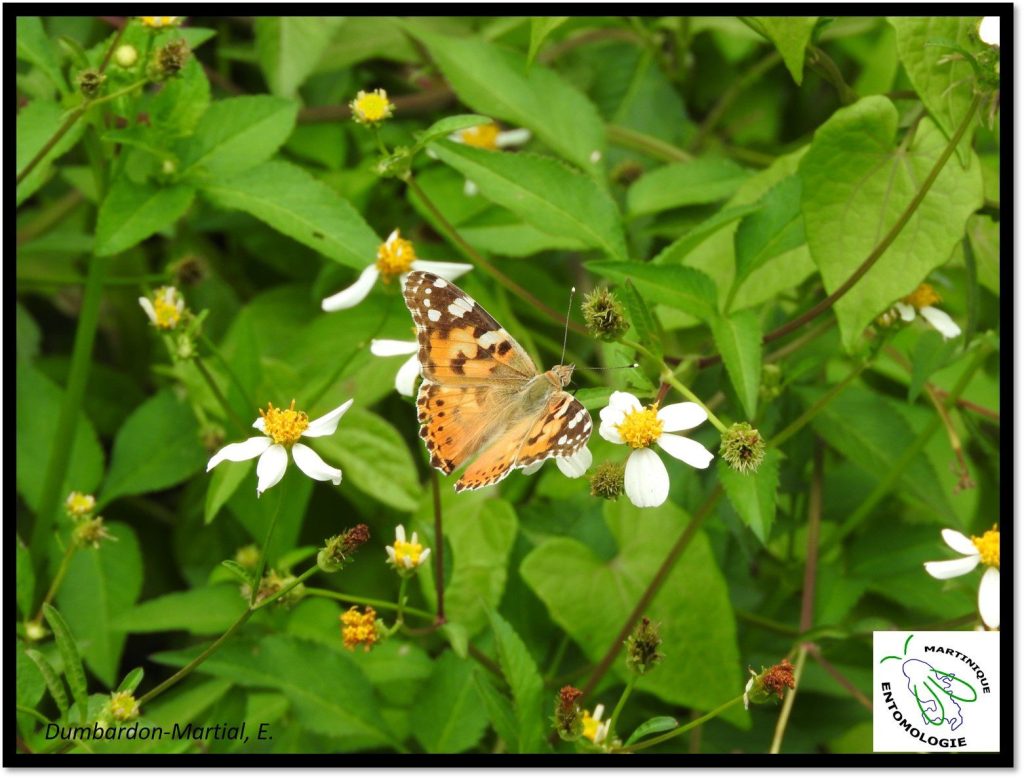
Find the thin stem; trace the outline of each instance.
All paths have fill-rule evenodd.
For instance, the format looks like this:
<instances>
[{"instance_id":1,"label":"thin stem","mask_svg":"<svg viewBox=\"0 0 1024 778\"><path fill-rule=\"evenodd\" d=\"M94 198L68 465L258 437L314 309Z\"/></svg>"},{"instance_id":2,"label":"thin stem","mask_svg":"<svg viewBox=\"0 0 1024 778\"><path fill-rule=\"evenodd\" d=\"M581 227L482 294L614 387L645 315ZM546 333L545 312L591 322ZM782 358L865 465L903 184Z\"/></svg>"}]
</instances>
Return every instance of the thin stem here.
<instances>
[{"instance_id":1,"label":"thin stem","mask_svg":"<svg viewBox=\"0 0 1024 778\"><path fill-rule=\"evenodd\" d=\"M33 621L34 623L41 624L44 617L44 607L52 602L63 580L67 573L71 559L79 546L74 540L70 540L63 555L57 571Z\"/></svg>"},{"instance_id":2,"label":"thin stem","mask_svg":"<svg viewBox=\"0 0 1024 778\"><path fill-rule=\"evenodd\" d=\"M807 655L807 647L803 644L798 651L793 677L794 681L794 688L787 690L776 726L769 753L777 755L780 751L781 745L794 703L799 684L806 661Z\"/></svg>"},{"instance_id":3,"label":"thin stem","mask_svg":"<svg viewBox=\"0 0 1024 778\"><path fill-rule=\"evenodd\" d=\"M766 630L783 635L792 636L796 636L800 634L799 629L771 619L766 618L757 614L736 608L734 611L735 615L742 620Z\"/></svg>"},{"instance_id":4,"label":"thin stem","mask_svg":"<svg viewBox=\"0 0 1024 778\"><path fill-rule=\"evenodd\" d=\"M620 125L608 124L606 128L606 136L609 143L640 152L659 160L667 162L688 162L693 160L693 155L682 149L658 138Z\"/></svg>"},{"instance_id":5,"label":"thin stem","mask_svg":"<svg viewBox=\"0 0 1024 778\"><path fill-rule=\"evenodd\" d=\"M318 572L319 566L314 564L291 582L272 595L261 601L254 606L252 610L258 610L267 606L284 596L308 579L313 575Z\"/></svg>"},{"instance_id":6,"label":"thin stem","mask_svg":"<svg viewBox=\"0 0 1024 778\"><path fill-rule=\"evenodd\" d=\"M861 362L845 377L838 383L833 386L817 400L801 415L769 440L767 444L773 447L779 446L799 431L820 412L851 383L855 380L866 367L868 362Z\"/></svg>"},{"instance_id":7,"label":"thin stem","mask_svg":"<svg viewBox=\"0 0 1024 778\"><path fill-rule=\"evenodd\" d=\"M238 430L244 432L248 430L248 426L238 415L228 402L213 376L206 365L202 357L197 354L192 360L214 396L225 412L228 418Z\"/></svg>"},{"instance_id":8,"label":"thin stem","mask_svg":"<svg viewBox=\"0 0 1024 778\"><path fill-rule=\"evenodd\" d=\"M216 358L228 376L232 384L239 392L247 408L255 408L257 407L250 397L246 389L229 363L220 350L216 345L207 335L200 333L198 337L199 342Z\"/></svg>"},{"instance_id":9,"label":"thin stem","mask_svg":"<svg viewBox=\"0 0 1024 778\"><path fill-rule=\"evenodd\" d=\"M563 320L562 314L549 306L502 272L465 240L426 194L412 175L404 180L435 219L440 231L475 265L491 276L510 291L532 305L553 320L561 324ZM569 320L568 327L577 333L586 334L585 328Z\"/></svg>"},{"instance_id":10,"label":"thin stem","mask_svg":"<svg viewBox=\"0 0 1024 778\"><path fill-rule=\"evenodd\" d=\"M351 595L331 590L313 587L306 587L306 593L311 596L317 596L353 604L370 606L377 610L396 611L397 607L396 603L382 600ZM407 606L404 610L406 614L433 621L435 615L427 611Z\"/></svg>"},{"instance_id":11,"label":"thin stem","mask_svg":"<svg viewBox=\"0 0 1024 778\"><path fill-rule=\"evenodd\" d=\"M400 581L400 585L398 594L396 612L396 618L393 630L397 631L404 623L404 613L406 598L406 594L409 577L403 576Z\"/></svg>"},{"instance_id":12,"label":"thin stem","mask_svg":"<svg viewBox=\"0 0 1024 778\"><path fill-rule=\"evenodd\" d=\"M616 731L616 724L623 709L635 686L639 676L635 673L630 675L629 679L611 715L609 722L609 738L613 737Z\"/></svg>"},{"instance_id":13,"label":"thin stem","mask_svg":"<svg viewBox=\"0 0 1024 778\"><path fill-rule=\"evenodd\" d=\"M858 99L856 92L847 84L840 70L832 58L822 49L814 45L808 45L807 50L807 64L832 85L835 89L842 105L850 105Z\"/></svg>"},{"instance_id":14,"label":"thin stem","mask_svg":"<svg viewBox=\"0 0 1024 778\"><path fill-rule=\"evenodd\" d=\"M644 613L667 579L672 570L723 493L721 485L716 485L703 504L697 509L661 564L617 635L587 681L583 689L584 695L590 694L608 671L637 621Z\"/></svg>"},{"instance_id":15,"label":"thin stem","mask_svg":"<svg viewBox=\"0 0 1024 778\"><path fill-rule=\"evenodd\" d=\"M743 693L719 706L703 716L692 720L681 726L668 732L646 740L641 741L615 750L618 752L631 753L649 748L676 737L698 727L721 714L733 706L743 701Z\"/></svg>"},{"instance_id":16,"label":"thin stem","mask_svg":"<svg viewBox=\"0 0 1024 778\"><path fill-rule=\"evenodd\" d=\"M781 62L781 56L776 49L757 62L742 76L730 85L705 117L689 145L690 150L698 150L702 148L706 140L723 116L744 91L759 80L766 73Z\"/></svg>"},{"instance_id":17,"label":"thin stem","mask_svg":"<svg viewBox=\"0 0 1024 778\"><path fill-rule=\"evenodd\" d=\"M444 607L444 575L443 552L444 546L443 525L443 516L439 478L436 470L432 467L430 471L433 501L434 525L434 573L436 592L436 619L438 623L444 623L446 619Z\"/></svg>"},{"instance_id":18,"label":"thin stem","mask_svg":"<svg viewBox=\"0 0 1024 778\"><path fill-rule=\"evenodd\" d=\"M823 449L819 441L815 441L811 481L808 498L808 524L807 547L800 619L799 626L800 632L804 633L811 629L813 623L814 603L821 522L823 474Z\"/></svg>"},{"instance_id":19,"label":"thin stem","mask_svg":"<svg viewBox=\"0 0 1024 778\"><path fill-rule=\"evenodd\" d=\"M841 686L860 704L868 710L872 710L872 706L870 701L851 681L829 662L824 658L819 647L810 643L807 647L808 652L819 664Z\"/></svg>"},{"instance_id":20,"label":"thin stem","mask_svg":"<svg viewBox=\"0 0 1024 778\"><path fill-rule=\"evenodd\" d=\"M250 607L255 608L261 582L265 571L269 548L284 499L284 483L281 483L276 498L276 503L269 521L264 542L261 546L250 595Z\"/></svg>"}]
</instances>

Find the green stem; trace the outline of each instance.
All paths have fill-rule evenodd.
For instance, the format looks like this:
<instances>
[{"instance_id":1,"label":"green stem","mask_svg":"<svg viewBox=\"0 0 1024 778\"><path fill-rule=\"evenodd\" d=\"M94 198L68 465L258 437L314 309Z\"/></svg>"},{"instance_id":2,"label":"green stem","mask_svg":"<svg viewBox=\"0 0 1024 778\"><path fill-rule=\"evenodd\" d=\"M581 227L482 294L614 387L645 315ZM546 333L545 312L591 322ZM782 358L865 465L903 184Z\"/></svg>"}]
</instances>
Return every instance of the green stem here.
<instances>
[{"instance_id":1,"label":"green stem","mask_svg":"<svg viewBox=\"0 0 1024 778\"><path fill-rule=\"evenodd\" d=\"M257 405L253 402L246 389L229 363L220 350L210 338L201 332L198 337L199 342L215 357L222 367L233 385L237 389L243 400L247 408L257 409Z\"/></svg>"},{"instance_id":2,"label":"green stem","mask_svg":"<svg viewBox=\"0 0 1024 778\"><path fill-rule=\"evenodd\" d=\"M829 55L817 46L809 45L807 49L807 64L833 86L837 93L841 104L845 106L856 102L858 98L857 94L846 82L839 68Z\"/></svg>"},{"instance_id":3,"label":"green stem","mask_svg":"<svg viewBox=\"0 0 1024 778\"><path fill-rule=\"evenodd\" d=\"M52 602L68 570L71 559L78 548L78 544L72 539L68 543L54 578L41 604L38 613L32 621L37 624L41 624L44 617L44 607Z\"/></svg>"},{"instance_id":4,"label":"green stem","mask_svg":"<svg viewBox=\"0 0 1024 778\"><path fill-rule=\"evenodd\" d=\"M796 636L800 634L799 629L771 619L766 618L757 614L736 608L734 612L737 617L742 620L766 630L774 632L778 634L789 636Z\"/></svg>"},{"instance_id":5,"label":"green stem","mask_svg":"<svg viewBox=\"0 0 1024 778\"><path fill-rule=\"evenodd\" d=\"M616 750L617 752L630 753L646 749L676 737L695 728L720 715L725 711L743 700L743 694L740 694L701 717L693 720L679 727L661 735L626 746Z\"/></svg>"},{"instance_id":6,"label":"green stem","mask_svg":"<svg viewBox=\"0 0 1024 778\"><path fill-rule=\"evenodd\" d=\"M819 413L863 372L869 363L865 361L860 363L845 377L820 397L802 414L781 431L767 441L767 445L771 447L778 447L787 440L798 432Z\"/></svg>"},{"instance_id":7,"label":"green stem","mask_svg":"<svg viewBox=\"0 0 1024 778\"><path fill-rule=\"evenodd\" d=\"M267 528L265 539L260 551L252 586L250 598L250 608L255 608L260 585L265 571L269 547L284 500L284 478L278 486L279 490L276 496L277 501Z\"/></svg>"},{"instance_id":8,"label":"green stem","mask_svg":"<svg viewBox=\"0 0 1024 778\"><path fill-rule=\"evenodd\" d=\"M306 591L309 596L317 596L353 604L370 606L377 610L396 611L397 607L396 603L388 601L352 595L321 588L307 587ZM435 620L435 615L424 610L406 606L404 610L405 614L428 620Z\"/></svg>"},{"instance_id":9,"label":"green stem","mask_svg":"<svg viewBox=\"0 0 1024 778\"><path fill-rule=\"evenodd\" d=\"M693 156L688 152L658 138L620 125L608 124L606 128L606 136L609 143L644 153L651 157L667 162L688 162L693 160Z\"/></svg>"},{"instance_id":10,"label":"green stem","mask_svg":"<svg viewBox=\"0 0 1024 778\"><path fill-rule=\"evenodd\" d=\"M261 601L254 606L253 610L258 610L267 606L283 597L293 589L301 584L319 571L319 566L314 564L291 582L272 595Z\"/></svg>"},{"instance_id":11,"label":"green stem","mask_svg":"<svg viewBox=\"0 0 1024 778\"><path fill-rule=\"evenodd\" d=\"M775 730L769 753L776 754L780 752L782 741L788 724L798 688L807 657L807 647L802 645L798 651L793 675L794 681L794 687L787 691Z\"/></svg>"},{"instance_id":12,"label":"green stem","mask_svg":"<svg viewBox=\"0 0 1024 778\"><path fill-rule=\"evenodd\" d=\"M781 61L781 56L777 51L773 51L753 65L743 76L733 82L729 88L725 91L703 120L697 132L689 145L690 150L697 150L702 148L708 136L728 110L743 92Z\"/></svg>"},{"instance_id":13,"label":"green stem","mask_svg":"<svg viewBox=\"0 0 1024 778\"><path fill-rule=\"evenodd\" d=\"M616 732L616 726L620 715L637 682L639 676L635 673L630 675L629 679L611 715L609 722L609 738L613 738Z\"/></svg>"},{"instance_id":14,"label":"green stem","mask_svg":"<svg viewBox=\"0 0 1024 778\"><path fill-rule=\"evenodd\" d=\"M396 618L392 631L397 631L404 623L404 613L406 598L406 594L409 578L403 575L401 578L397 601Z\"/></svg>"},{"instance_id":15,"label":"green stem","mask_svg":"<svg viewBox=\"0 0 1024 778\"><path fill-rule=\"evenodd\" d=\"M238 415L230 405L204 361L202 357L196 354L192 360L201 375L214 396L225 412L227 417L236 428L243 433L248 431L249 427Z\"/></svg>"}]
</instances>

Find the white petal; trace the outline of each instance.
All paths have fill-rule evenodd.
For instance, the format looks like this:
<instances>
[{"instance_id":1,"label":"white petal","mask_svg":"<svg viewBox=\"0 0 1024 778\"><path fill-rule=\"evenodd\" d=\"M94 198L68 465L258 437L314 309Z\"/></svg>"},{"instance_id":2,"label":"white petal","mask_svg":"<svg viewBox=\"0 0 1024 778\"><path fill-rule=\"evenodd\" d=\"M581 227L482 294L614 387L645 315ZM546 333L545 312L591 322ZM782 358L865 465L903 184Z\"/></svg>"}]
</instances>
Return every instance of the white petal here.
<instances>
[{"instance_id":1,"label":"white petal","mask_svg":"<svg viewBox=\"0 0 1024 778\"><path fill-rule=\"evenodd\" d=\"M591 465L593 461L593 456L589 449L585 446L574 454L568 457L562 457L556 458L556 463L561 472L568 478L578 478L584 475Z\"/></svg>"},{"instance_id":2,"label":"white petal","mask_svg":"<svg viewBox=\"0 0 1024 778\"><path fill-rule=\"evenodd\" d=\"M673 434L663 433L657 441L660 447L672 456L695 468L702 469L707 468L715 456L698 442L692 439Z\"/></svg>"},{"instance_id":3,"label":"white petal","mask_svg":"<svg viewBox=\"0 0 1024 778\"><path fill-rule=\"evenodd\" d=\"M473 197L477 195L479 191L478 186L472 181L467 178L464 182L464 195L467 197Z\"/></svg>"},{"instance_id":4,"label":"white petal","mask_svg":"<svg viewBox=\"0 0 1024 778\"><path fill-rule=\"evenodd\" d=\"M608 405L600 410L599 417L602 422L606 422L617 427L623 421L626 415L626 410L616 406Z\"/></svg>"},{"instance_id":5,"label":"white petal","mask_svg":"<svg viewBox=\"0 0 1024 778\"><path fill-rule=\"evenodd\" d=\"M596 721L600 722L603 715L604 709L604 704L599 704L595 709L592 718Z\"/></svg>"},{"instance_id":6,"label":"white petal","mask_svg":"<svg viewBox=\"0 0 1024 778\"><path fill-rule=\"evenodd\" d=\"M930 562L923 563L927 573L933 577L939 579L947 579L960 576L970 572L976 567L981 557L977 556L963 557L958 559Z\"/></svg>"},{"instance_id":7,"label":"white petal","mask_svg":"<svg viewBox=\"0 0 1024 778\"><path fill-rule=\"evenodd\" d=\"M395 549L391 546L386 546L386 551L389 558L390 562L394 564L396 560Z\"/></svg>"},{"instance_id":8,"label":"white petal","mask_svg":"<svg viewBox=\"0 0 1024 778\"><path fill-rule=\"evenodd\" d=\"M141 297L137 299L150 321L155 324L157 322L156 311L151 301L145 297Z\"/></svg>"},{"instance_id":9,"label":"white petal","mask_svg":"<svg viewBox=\"0 0 1024 778\"><path fill-rule=\"evenodd\" d=\"M467 272L473 269L473 265L461 263L421 260L414 260L411 265L413 270L424 271L432 273L446 280L453 281Z\"/></svg>"},{"instance_id":10,"label":"white petal","mask_svg":"<svg viewBox=\"0 0 1024 778\"><path fill-rule=\"evenodd\" d=\"M1000 44L1000 17L988 16L983 18L979 26L978 33L980 40L987 44L998 47Z\"/></svg>"},{"instance_id":11,"label":"white petal","mask_svg":"<svg viewBox=\"0 0 1024 778\"><path fill-rule=\"evenodd\" d=\"M356 282L345 289L323 300L321 308L325 311L336 311L353 307L366 298L380 275L375 263L363 270Z\"/></svg>"},{"instance_id":12,"label":"white petal","mask_svg":"<svg viewBox=\"0 0 1024 778\"><path fill-rule=\"evenodd\" d=\"M257 492L257 497L280 481L284 475L287 465L288 457L286 449L282 445L275 444L266 449L260 457L257 464L257 475L258 479Z\"/></svg>"},{"instance_id":13,"label":"white petal","mask_svg":"<svg viewBox=\"0 0 1024 778\"><path fill-rule=\"evenodd\" d=\"M219 450L209 461L207 467L207 472L223 461L232 461L236 462L249 460L260 455L272 445L272 440L264 436L250 438L245 441L228 445Z\"/></svg>"},{"instance_id":14,"label":"white petal","mask_svg":"<svg viewBox=\"0 0 1024 778\"><path fill-rule=\"evenodd\" d=\"M310 437L312 438L325 436L333 434L337 429L340 419L344 415L354 402L354 397L328 413L310 422L308 427L301 433L303 437Z\"/></svg>"},{"instance_id":15,"label":"white petal","mask_svg":"<svg viewBox=\"0 0 1024 778\"><path fill-rule=\"evenodd\" d=\"M264 432L265 430L265 421L263 416L261 416L255 420L251 426L259 431Z\"/></svg>"},{"instance_id":16,"label":"white petal","mask_svg":"<svg viewBox=\"0 0 1024 778\"><path fill-rule=\"evenodd\" d=\"M370 349L372 354L379 357L385 357L414 354L418 351L418 343L415 341L411 341L384 339L373 339L370 345Z\"/></svg>"},{"instance_id":17,"label":"white petal","mask_svg":"<svg viewBox=\"0 0 1024 778\"><path fill-rule=\"evenodd\" d=\"M431 553L431 549L427 548L422 551L419 561L419 565L422 565L427 559Z\"/></svg>"},{"instance_id":18,"label":"white petal","mask_svg":"<svg viewBox=\"0 0 1024 778\"><path fill-rule=\"evenodd\" d=\"M930 306L925 306L919 310L923 318L946 339L958 337L961 333L960 327L954 322L950 316L940 309Z\"/></svg>"},{"instance_id":19,"label":"white petal","mask_svg":"<svg viewBox=\"0 0 1024 778\"><path fill-rule=\"evenodd\" d=\"M965 535L953 529L945 529L941 532L943 539L950 548L959 553L968 556L978 555L979 551L972 541Z\"/></svg>"},{"instance_id":20,"label":"white petal","mask_svg":"<svg viewBox=\"0 0 1024 778\"><path fill-rule=\"evenodd\" d=\"M495 140L497 148L503 148L525 144L531 139L532 135L529 129L523 128L510 130L499 132Z\"/></svg>"},{"instance_id":21,"label":"white petal","mask_svg":"<svg viewBox=\"0 0 1024 778\"><path fill-rule=\"evenodd\" d=\"M400 239L400 230L396 228L389 235L384 244L390 248L395 241Z\"/></svg>"},{"instance_id":22,"label":"white petal","mask_svg":"<svg viewBox=\"0 0 1024 778\"><path fill-rule=\"evenodd\" d=\"M623 414L633 410L641 411L643 407L638 398L631 393L620 391L615 391L609 396L608 407L615 408L622 411Z\"/></svg>"},{"instance_id":23,"label":"white petal","mask_svg":"<svg viewBox=\"0 0 1024 778\"><path fill-rule=\"evenodd\" d=\"M691 429L703 423L708 417L706 411L699 405L693 401L666 405L657 412L657 418L662 421L664 432L673 432Z\"/></svg>"},{"instance_id":24,"label":"white petal","mask_svg":"<svg viewBox=\"0 0 1024 778\"><path fill-rule=\"evenodd\" d=\"M314 480L321 481L331 481L335 485L340 484L342 479L342 470L328 466L315 451L304 444L297 443L292 446L292 455L295 462L301 471Z\"/></svg>"},{"instance_id":25,"label":"white petal","mask_svg":"<svg viewBox=\"0 0 1024 778\"><path fill-rule=\"evenodd\" d=\"M910 322L914 320L916 316L916 312L913 306L902 302L898 302L894 305L903 321Z\"/></svg>"},{"instance_id":26,"label":"white petal","mask_svg":"<svg viewBox=\"0 0 1024 778\"><path fill-rule=\"evenodd\" d=\"M606 421L602 421L599 430L600 436L610 442L617 444L624 444L624 440L618 430L618 424ZM621 422L621 418L617 421Z\"/></svg>"},{"instance_id":27,"label":"white petal","mask_svg":"<svg viewBox=\"0 0 1024 778\"><path fill-rule=\"evenodd\" d=\"M1000 625L1000 573L998 568L989 567L982 576L978 597L978 607L983 621L990 629L998 629Z\"/></svg>"},{"instance_id":28,"label":"white petal","mask_svg":"<svg viewBox=\"0 0 1024 778\"><path fill-rule=\"evenodd\" d=\"M401 394L408 397L414 396L416 380L420 375L420 364L416 354L404 362L396 374L395 381L395 388Z\"/></svg>"},{"instance_id":29,"label":"white petal","mask_svg":"<svg viewBox=\"0 0 1024 778\"><path fill-rule=\"evenodd\" d=\"M657 454L650 447L633 451L627 461L624 474L624 487L626 495L636 507L657 507L664 503L667 498L669 490L669 477L666 467Z\"/></svg>"},{"instance_id":30,"label":"white petal","mask_svg":"<svg viewBox=\"0 0 1024 778\"><path fill-rule=\"evenodd\" d=\"M406 540L406 535L405 531L404 526L400 524L396 528L396 538L398 541L405 542Z\"/></svg>"},{"instance_id":31,"label":"white petal","mask_svg":"<svg viewBox=\"0 0 1024 778\"><path fill-rule=\"evenodd\" d=\"M531 475L537 472L542 467L546 460L539 460L521 469L522 475Z\"/></svg>"}]
</instances>

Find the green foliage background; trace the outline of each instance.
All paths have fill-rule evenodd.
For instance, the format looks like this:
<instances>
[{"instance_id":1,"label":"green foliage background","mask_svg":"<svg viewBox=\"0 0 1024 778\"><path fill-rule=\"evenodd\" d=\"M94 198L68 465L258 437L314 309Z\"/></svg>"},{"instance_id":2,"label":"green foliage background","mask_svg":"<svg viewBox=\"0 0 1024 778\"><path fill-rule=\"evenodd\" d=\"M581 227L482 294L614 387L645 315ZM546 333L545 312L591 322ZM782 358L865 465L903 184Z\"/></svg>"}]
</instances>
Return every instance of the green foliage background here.
<instances>
[{"instance_id":1,"label":"green foliage background","mask_svg":"<svg viewBox=\"0 0 1024 778\"><path fill-rule=\"evenodd\" d=\"M652 717L696 718L742 693L748 671L792 655L805 629L825 660L808 659L782 747L785 752L870 752L871 630L976 625L977 573L943 583L925 575L922 562L949 557L940 529L980 534L999 518L999 119L966 54L992 65L973 18L195 18L156 33L131 19L119 40L142 55L132 68L110 63L96 104L82 103L78 74L100 67L116 33L96 18L17 18L18 96L17 187L17 687L19 747L27 751L244 752L525 752L574 749L547 741L557 688L585 685L689 521L696 531L643 611L661 625L663 662L639 683L615 728L622 740ZM558 361L562 326L503 282L508 279L560 311L568 288L616 287L647 354L570 332L569 355L578 365L622 366L640 358L640 370L578 371L579 396L595 416L614 388L654 401L664 356L726 423L749 420L774 444L757 475L739 475L720 461L702 473L671 460L671 498L655 510L601 500L551 466L480 493L455 494L441 478L444 538L435 537L431 481L411 402L392 391L399 360L371 357L371 338L409 339L410 320L394 285L380 285L355 309L323 314L319 300L351 283L396 226L430 260L484 256L500 277L478 268L459 281L546 367ZM267 559L279 571L307 569L323 539L364 521L373 538L338 575L314 574L309 587L395 603L400 581L383 562L398 523L443 553L447 627L394 636L368 653L345 651L338 631L343 602L324 594L261 610L182 682L142 706L146 723L271 722L274 741L244 744L218 740L79 745L42 739L43 722L94 720L118 686L147 693L231 626L247 606L224 560L263 538L278 500L280 512ZM257 502L251 462L204 471L210 453L245 436L259 406L292 400L315 417L354 397L337 433L314 444L345 476L341 487L313 483L290 468L284 482ZM733 706L690 735L655 746L662 751L767 752L779 708ZM200 361L172 360L136 300L163 283L180 287L191 311L206 311ZM40 607L70 543L71 524L58 507L71 489L96 494L113 540L74 552L44 619ZM922 322L885 328L875 320L926 280L964 334L947 342ZM356 90L386 87L398 110L379 130L395 173L411 160L412 184L381 169L376 133L347 119ZM486 118L533 133L526 150L488 152L445 139ZM179 73L160 85L134 88L158 48L182 37L194 51ZM879 260L830 307L777 340L770 334L844 286L905 214L910 213ZM612 709L630 675L620 654L582 703ZM409 585L411 608L437 610L435 570L425 565ZM592 435L594 461L622 460L624 451ZM693 436L717 454L720 435L707 423ZM48 636L31 642L25 626L39 614ZM813 609L800 613L808 581Z\"/></svg>"}]
</instances>

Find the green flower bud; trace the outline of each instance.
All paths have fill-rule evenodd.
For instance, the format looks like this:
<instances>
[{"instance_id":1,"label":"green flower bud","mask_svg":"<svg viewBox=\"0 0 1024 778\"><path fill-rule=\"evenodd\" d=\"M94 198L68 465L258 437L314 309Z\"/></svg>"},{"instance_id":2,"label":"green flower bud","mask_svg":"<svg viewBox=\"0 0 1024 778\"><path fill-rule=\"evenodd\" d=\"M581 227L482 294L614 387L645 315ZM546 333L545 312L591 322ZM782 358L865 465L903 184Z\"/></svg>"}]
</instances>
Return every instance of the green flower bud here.
<instances>
[{"instance_id":1,"label":"green flower bud","mask_svg":"<svg viewBox=\"0 0 1024 778\"><path fill-rule=\"evenodd\" d=\"M582 696L582 692L574 687L567 685L560 690L555 700L555 712L552 720L555 730L561 739L570 742L578 740L584 733L583 713L577 700Z\"/></svg>"},{"instance_id":2,"label":"green flower bud","mask_svg":"<svg viewBox=\"0 0 1024 778\"><path fill-rule=\"evenodd\" d=\"M741 422L732 425L723 435L721 441L720 453L723 459L735 470L744 474L756 472L765 457L765 443L758 430L747 423Z\"/></svg>"},{"instance_id":3,"label":"green flower bud","mask_svg":"<svg viewBox=\"0 0 1024 778\"><path fill-rule=\"evenodd\" d=\"M589 478L591 489L591 495L601 497L608 500L615 500L624 490L624 465L617 462L604 462L596 468L594 472Z\"/></svg>"},{"instance_id":4,"label":"green flower bud","mask_svg":"<svg viewBox=\"0 0 1024 778\"><path fill-rule=\"evenodd\" d=\"M96 70L88 69L79 73L77 77L77 84L82 94L89 99L96 97L99 93L106 78L105 75Z\"/></svg>"},{"instance_id":5,"label":"green flower bud","mask_svg":"<svg viewBox=\"0 0 1024 778\"><path fill-rule=\"evenodd\" d=\"M587 328L590 334L599 339L607 341L615 341L628 330L629 325L622 305L612 292L604 287L584 296L581 311Z\"/></svg>"},{"instance_id":6,"label":"green flower bud","mask_svg":"<svg viewBox=\"0 0 1024 778\"><path fill-rule=\"evenodd\" d=\"M115 63L119 66L126 69L135 65L138 60L138 52L136 48L129 44L125 44L118 47L115 51L113 57Z\"/></svg>"},{"instance_id":7,"label":"green flower bud","mask_svg":"<svg viewBox=\"0 0 1024 778\"><path fill-rule=\"evenodd\" d=\"M317 557L317 563L321 570L330 573L337 572L349 561L359 547L368 541L370 537L369 528L364 524L359 524L336 536L325 540L325 547L320 550Z\"/></svg>"},{"instance_id":8,"label":"green flower bud","mask_svg":"<svg viewBox=\"0 0 1024 778\"><path fill-rule=\"evenodd\" d=\"M83 519L75 525L73 532L73 538L76 543L82 546L91 546L94 548L99 548L101 542L105 540L117 540L114 536L110 535L104 525L104 521L102 517L98 516L94 518Z\"/></svg>"}]
</instances>

